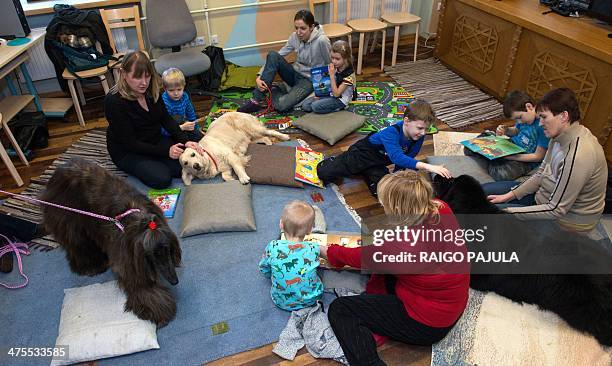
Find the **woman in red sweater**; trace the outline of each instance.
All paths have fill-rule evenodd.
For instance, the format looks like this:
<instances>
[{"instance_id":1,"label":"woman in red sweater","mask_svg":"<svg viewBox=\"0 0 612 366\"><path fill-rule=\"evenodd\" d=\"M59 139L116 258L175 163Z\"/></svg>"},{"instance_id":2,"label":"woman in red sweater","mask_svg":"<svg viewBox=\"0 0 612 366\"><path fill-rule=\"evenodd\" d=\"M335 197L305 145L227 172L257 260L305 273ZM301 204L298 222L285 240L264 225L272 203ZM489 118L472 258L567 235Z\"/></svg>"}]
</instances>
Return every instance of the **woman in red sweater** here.
<instances>
[{"instance_id":1,"label":"woman in red sweater","mask_svg":"<svg viewBox=\"0 0 612 366\"><path fill-rule=\"evenodd\" d=\"M444 338L464 311L468 300L469 280L469 266L454 267L451 271L431 271L422 266L417 270L410 264L402 264L410 274L379 274L373 274L367 284L365 294L338 298L331 303L328 313L330 323L351 366L362 365L384 365L383 361L377 356L375 335L378 339L388 337L408 344L430 345ZM402 224L413 228L451 230L460 229L451 210L444 202L434 199L432 187L425 177L414 171L406 170L385 176L378 184L378 196L386 214L402 218ZM365 257L374 250L394 250L393 243L380 247L349 248L337 245L321 246L321 255L334 267L349 266L359 268L372 260Z\"/></svg>"}]
</instances>

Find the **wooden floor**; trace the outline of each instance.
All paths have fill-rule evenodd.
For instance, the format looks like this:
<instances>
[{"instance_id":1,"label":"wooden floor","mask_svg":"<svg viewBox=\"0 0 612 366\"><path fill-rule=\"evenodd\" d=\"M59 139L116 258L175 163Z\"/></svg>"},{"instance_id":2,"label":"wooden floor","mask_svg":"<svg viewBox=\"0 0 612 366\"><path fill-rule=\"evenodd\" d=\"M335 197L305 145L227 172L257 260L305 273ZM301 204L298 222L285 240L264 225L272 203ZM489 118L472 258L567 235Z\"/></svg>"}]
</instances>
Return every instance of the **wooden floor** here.
<instances>
[{"instance_id":1,"label":"wooden floor","mask_svg":"<svg viewBox=\"0 0 612 366\"><path fill-rule=\"evenodd\" d=\"M89 87L85 89L87 98L93 98L82 108L87 128L81 128L72 109L65 119L50 119L48 124L50 135L49 144L47 148L34 151L30 166L26 167L17 160L13 160L25 183L23 187L17 187L4 166L0 175L0 187L11 192L21 192L29 183L31 178L39 175L61 154L73 143L92 129L107 127L107 123L104 117L101 88ZM378 349L380 356L389 365L424 366L431 364L431 347L410 346L394 342L389 342ZM372 196L362 179L345 179L339 186L349 205L355 209L361 217L366 218L382 214L382 208ZM271 352L272 344L263 347L224 358L210 364L217 366L224 365L250 365L255 366L274 365L287 362ZM314 150L323 152L327 155L335 155L347 150L349 146L364 135L353 133L332 147L322 140L307 134L292 135L292 138L300 138L308 142ZM380 70L380 49L364 58L363 75L357 77L361 81L394 81ZM303 348L292 365L318 365L337 364L333 361L313 359ZM200 116L207 115L211 105L211 98L192 96L196 112ZM494 127L500 121L489 121L470 126L462 131L467 132L479 132L486 128ZM417 158L423 158L434 153L432 137L428 136ZM431 57L431 49L419 46L419 58ZM406 42L400 42L400 51L412 50L408 37ZM411 55L398 56L398 62L413 59ZM446 125L438 124L440 130L452 130ZM388 65L390 65L391 52L387 52ZM0 193L0 200L4 197Z\"/></svg>"}]
</instances>

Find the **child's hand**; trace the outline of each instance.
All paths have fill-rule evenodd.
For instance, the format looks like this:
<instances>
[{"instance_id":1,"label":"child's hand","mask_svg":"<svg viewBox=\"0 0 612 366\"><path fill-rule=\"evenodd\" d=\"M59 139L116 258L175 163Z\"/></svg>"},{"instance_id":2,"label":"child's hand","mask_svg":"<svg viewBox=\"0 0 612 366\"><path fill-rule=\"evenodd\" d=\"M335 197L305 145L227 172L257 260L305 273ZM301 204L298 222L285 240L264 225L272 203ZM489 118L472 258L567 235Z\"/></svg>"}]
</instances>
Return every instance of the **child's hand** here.
<instances>
[{"instance_id":1,"label":"child's hand","mask_svg":"<svg viewBox=\"0 0 612 366\"><path fill-rule=\"evenodd\" d=\"M502 136L506 134L506 126L502 125L499 125L496 130L496 135L498 136Z\"/></svg>"},{"instance_id":2,"label":"child's hand","mask_svg":"<svg viewBox=\"0 0 612 366\"><path fill-rule=\"evenodd\" d=\"M193 131L195 128L195 121L191 122L184 122L184 123L180 125L181 130L186 131Z\"/></svg>"},{"instance_id":3,"label":"child's hand","mask_svg":"<svg viewBox=\"0 0 612 366\"><path fill-rule=\"evenodd\" d=\"M442 165L430 165L428 170L433 173L443 176L443 177L448 179L452 178L452 175L448 169Z\"/></svg>"},{"instance_id":4,"label":"child's hand","mask_svg":"<svg viewBox=\"0 0 612 366\"><path fill-rule=\"evenodd\" d=\"M256 79L256 83L257 87L260 91L265 92L267 89L267 85L265 81L264 81L258 76Z\"/></svg>"},{"instance_id":5,"label":"child's hand","mask_svg":"<svg viewBox=\"0 0 612 366\"><path fill-rule=\"evenodd\" d=\"M330 76L330 78L334 78L335 76L335 67L334 65L330 63L328 67L329 72Z\"/></svg>"},{"instance_id":6,"label":"child's hand","mask_svg":"<svg viewBox=\"0 0 612 366\"><path fill-rule=\"evenodd\" d=\"M327 254L328 246L323 244L319 244L320 253L320 257L326 259L327 259Z\"/></svg>"}]
</instances>

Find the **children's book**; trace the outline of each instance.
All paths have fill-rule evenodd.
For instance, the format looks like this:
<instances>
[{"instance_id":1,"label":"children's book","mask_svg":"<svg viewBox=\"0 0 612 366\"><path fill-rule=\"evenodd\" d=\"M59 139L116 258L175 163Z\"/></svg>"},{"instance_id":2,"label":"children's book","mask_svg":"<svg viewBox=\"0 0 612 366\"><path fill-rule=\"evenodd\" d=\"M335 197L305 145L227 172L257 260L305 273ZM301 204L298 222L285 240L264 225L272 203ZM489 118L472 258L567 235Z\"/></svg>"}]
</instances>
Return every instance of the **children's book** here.
<instances>
[{"instance_id":1,"label":"children's book","mask_svg":"<svg viewBox=\"0 0 612 366\"><path fill-rule=\"evenodd\" d=\"M157 205L161 208L166 218L172 218L174 215L181 190L180 188L172 188L168 189L158 190L153 189L149 190L147 196Z\"/></svg>"},{"instance_id":2,"label":"children's book","mask_svg":"<svg viewBox=\"0 0 612 366\"><path fill-rule=\"evenodd\" d=\"M314 92L317 97L329 97L332 95L331 82L329 74L329 67L326 65L321 67L311 68L311 79L313 84Z\"/></svg>"},{"instance_id":3,"label":"children's book","mask_svg":"<svg viewBox=\"0 0 612 366\"><path fill-rule=\"evenodd\" d=\"M362 247L362 238L360 233L336 232L329 232L325 234L318 234L312 233L305 236L304 241L312 242L329 246L335 244L340 245L351 248ZM336 268L330 266L324 258L320 258L321 267L328 268ZM285 239L284 233L281 233L281 240Z\"/></svg>"},{"instance_id":4,"label":"children's book","mask_svg":"<svg viewBox=\"0 0 612 366\"><path fill-rule=\"evenodd\" d=\"M324 188L323 182L318 178L317 171L317 166L324 158L322 153L301 147L296 147L296 164L295 179L304 183L310 184L322 188Z\"/></svg>"},{"instance_id":5,"label":"children's book","mask_svg":"<svg viewBox=\"0 0 612 366\"><path fill-rule=\"evenodd\" d=\"M460 143L472 151L480 154L490 160L498 159L502 157L519 153L524 153L525 149L515 144L507 138L496 136L486 136L482 137L478 137L470 140L463 141Z\"/></svg>"}]
</instances>

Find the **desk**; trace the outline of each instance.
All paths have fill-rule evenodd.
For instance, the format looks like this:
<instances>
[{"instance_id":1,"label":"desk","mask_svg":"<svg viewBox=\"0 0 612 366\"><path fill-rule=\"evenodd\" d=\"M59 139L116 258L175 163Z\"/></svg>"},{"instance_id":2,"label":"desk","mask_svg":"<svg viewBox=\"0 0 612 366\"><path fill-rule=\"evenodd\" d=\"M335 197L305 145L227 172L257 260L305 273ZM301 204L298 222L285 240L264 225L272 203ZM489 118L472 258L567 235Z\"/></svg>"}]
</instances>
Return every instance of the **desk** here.
<instances>
[{"instance_id":1,"label":"desk","mask_svg":"<svg viewBox=\"0 0 612 366\"><path fill-rule=\"evenodd\" d=\"M589 128L603 146L608 161L612 163L612 141L609 137L612 127L612 41L608 36L612 29L589 18L571 18L552 13L543 15L549 8L539 4L537 0L443 0L443 8L440 16L436 54L445 65L500 100L511 90L518 89L525 91L537 100L550 90L559 87L569 87L575 91L580 105L582 117L581 122Z\"/></svg>"},{"instance_id":2,"label":"desk","mask_svg":"<svg viewBox=\"0 0 612 366\"><path fill-rule=\"evenodd\" d=\"M20 0L21 4L26 16L29 16L43 14L52 14L54 5L59 3L64 4L71 5L79 9L95 9L103 7L108 7L126 4L140 3L140 0L64 0L60 2L56 1L41 1L29 2L26 0Z\"/></svg>"},{"instance_id":3,"label":"desk","mask_svg":"<svg viewBox=\"0 0 612 366\"><path fill-rule=\"evenodd\" d=\"M41 29L34 29L28 37L31 39L28 43L18 46L0 46L0 79L4 78L11 73L17 68L19 68L26 82L30 95L19 95L15 86L10 77L6 78L8 87L12 95L4 97L0 102L0 113L2 113L6 121L10 120L33 100L37 111L43 111L47 116L60 117L72 106L72 102L70 98L39 98L33 84L26 66L24 63L29 57L28 50L44 40L45 31Z\"/></svg>"}]
</instances>

